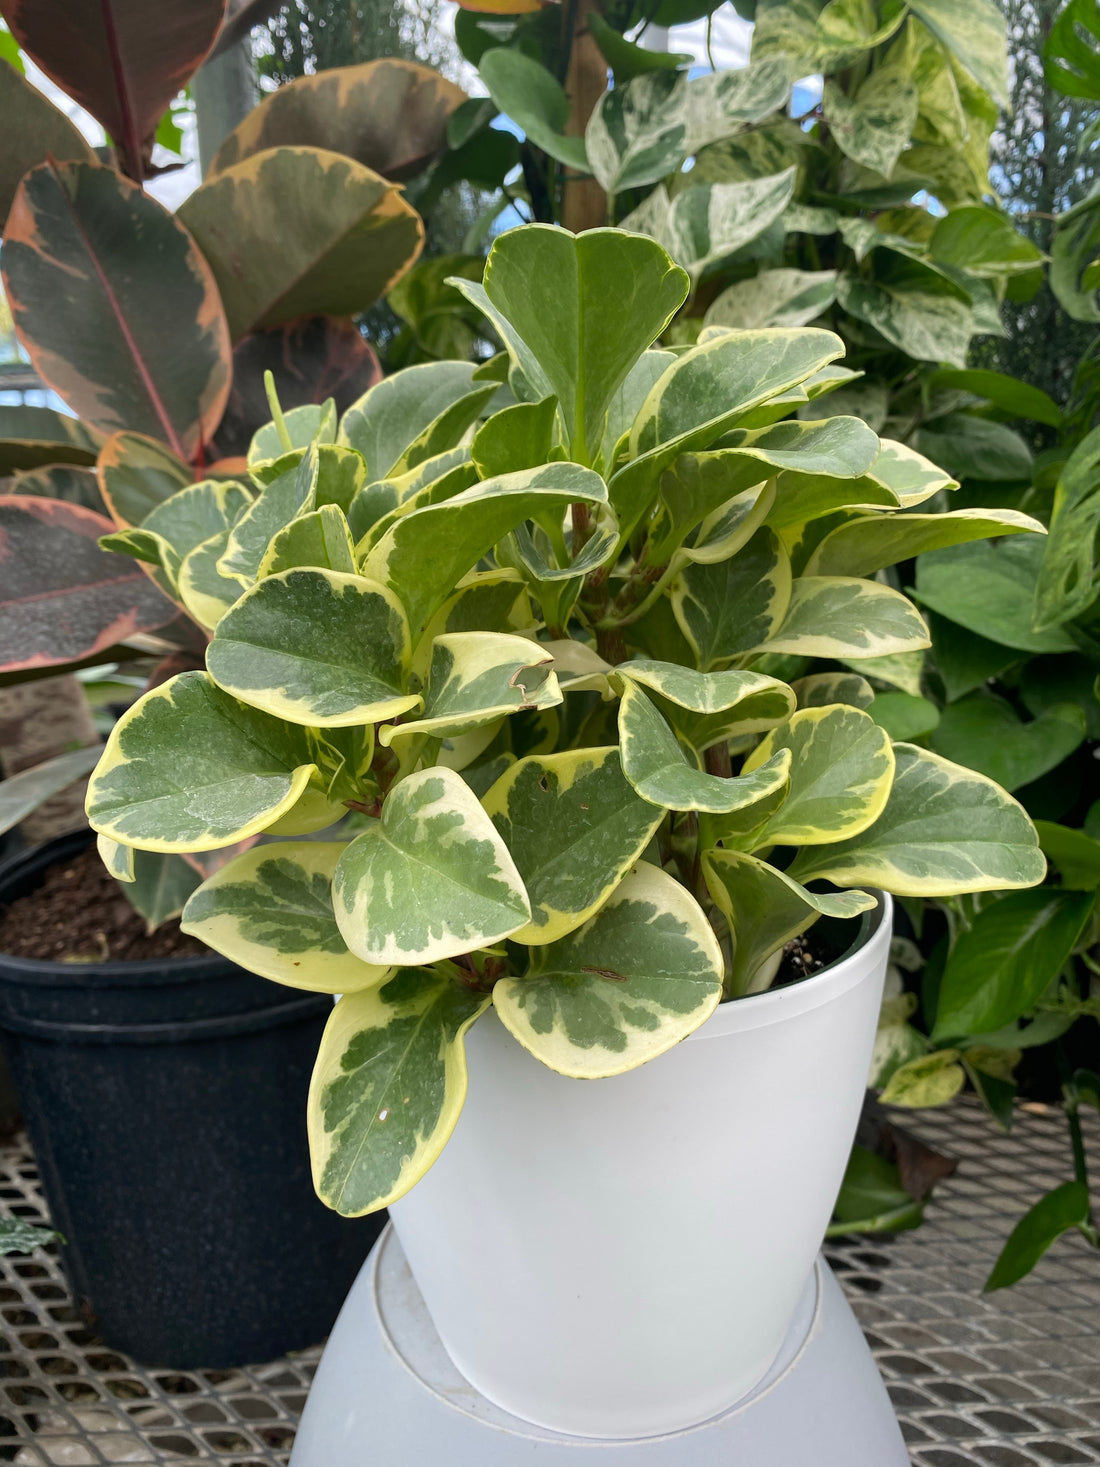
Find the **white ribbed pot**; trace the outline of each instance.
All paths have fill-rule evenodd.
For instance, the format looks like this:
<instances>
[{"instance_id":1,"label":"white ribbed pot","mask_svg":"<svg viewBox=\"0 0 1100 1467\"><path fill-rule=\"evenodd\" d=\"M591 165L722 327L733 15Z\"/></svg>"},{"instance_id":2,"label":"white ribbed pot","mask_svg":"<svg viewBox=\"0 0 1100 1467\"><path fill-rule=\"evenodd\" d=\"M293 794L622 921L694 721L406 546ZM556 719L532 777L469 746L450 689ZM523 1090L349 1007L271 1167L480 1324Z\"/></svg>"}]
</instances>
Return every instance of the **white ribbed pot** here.
<instances>
[{"instance_id":1,"label":"white ribbed pot","mask_svg":"<svg viewBox=\"0 0 1100 1467\"><path fill-rule=\"evenodd\" d=\"M604 1440L654 1436L692 1426L729 1408L753 1389L774 1361L803 1293L841 1182L865 1089L889 949L891 904L886 896L872 915L860 946L831 967L801 982L725 1004L683 1044L637 1070L609 1079L581 1081L558 1076L527 1054L489 1011L468 1034L469 1094L453 1137L430 1172L391 1211L393 1224L438 1334L458 1369L483 1396L514 1415L555 1431Z\"/></svg>"}]
</instances>

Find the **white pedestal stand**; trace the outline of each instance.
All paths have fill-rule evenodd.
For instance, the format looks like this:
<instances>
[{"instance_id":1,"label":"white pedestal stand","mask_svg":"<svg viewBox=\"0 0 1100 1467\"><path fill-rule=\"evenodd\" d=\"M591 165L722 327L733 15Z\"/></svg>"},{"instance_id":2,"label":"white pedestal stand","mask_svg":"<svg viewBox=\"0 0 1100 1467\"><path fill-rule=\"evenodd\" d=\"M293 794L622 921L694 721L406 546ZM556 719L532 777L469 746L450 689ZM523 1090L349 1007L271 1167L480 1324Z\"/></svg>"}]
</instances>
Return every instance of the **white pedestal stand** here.
<instances>
[{"instance_id":1,"label":"white pedestal stand","mask_svg":"<svg viewBox=\"0 0 1100 1467\"><path fill-rule=\"evenodd\" d=\"M857 1322L828 1267L819 1259L779 1356L761 1385L728 1412L690 1429L665 1436L628 1440L599 1440L562 1435L522 1421L493 1405L464 1379L446 1353L433 1326L392 1229L385 1230L346 1301L326 1349L303 1416L290 1467L573 1467L908 1467L909 1459L890 1402Z\"/></svg>"}]
</instances>

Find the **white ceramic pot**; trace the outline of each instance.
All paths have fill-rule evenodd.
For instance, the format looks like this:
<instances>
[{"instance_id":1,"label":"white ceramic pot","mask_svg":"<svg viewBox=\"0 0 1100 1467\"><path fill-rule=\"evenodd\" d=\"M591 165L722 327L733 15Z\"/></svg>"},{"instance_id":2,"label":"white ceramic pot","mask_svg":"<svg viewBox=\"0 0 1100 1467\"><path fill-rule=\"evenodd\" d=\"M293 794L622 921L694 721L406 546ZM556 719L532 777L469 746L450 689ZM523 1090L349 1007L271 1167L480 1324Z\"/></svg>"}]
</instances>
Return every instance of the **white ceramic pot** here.
<instances>
[{"instance_id":1,"label":"white ceramic pot","mask_svg":"<svg viewBox=\"0 0 1100 1467\"><path fill-rule=\"evenodd\" d=\"M454 1135L434 1168L390 1211L394 1227L441 1340L459 1370L486 1398L514 1415L555 1431L605 1440L650 1436L694 1426L741 1400L765 1376L777 1355L810 1275L844 1171L865 1088L889 949L891 903L882 899L860 949L807 980L721 1006L692 1037L640 1069L610 1079L578 1081L552 1073L521 1048L490 1011L468 1035L469 1094Z\"/></svg>"}]
</instances>

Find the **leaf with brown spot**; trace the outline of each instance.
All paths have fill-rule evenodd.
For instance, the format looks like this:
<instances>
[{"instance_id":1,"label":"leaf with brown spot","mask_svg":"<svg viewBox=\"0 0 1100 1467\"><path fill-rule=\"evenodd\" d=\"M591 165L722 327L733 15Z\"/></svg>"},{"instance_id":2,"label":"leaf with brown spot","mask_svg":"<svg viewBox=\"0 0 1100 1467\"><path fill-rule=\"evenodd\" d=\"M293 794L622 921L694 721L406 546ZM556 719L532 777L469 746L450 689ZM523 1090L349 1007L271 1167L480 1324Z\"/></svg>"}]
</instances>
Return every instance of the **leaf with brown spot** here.
<instances>
[{"instance_id":1,"label":"leaf with brown spot","mask_svg":"<svg viewBox=\"0 0 1100 1467\"><path fill-rule=\"evenodd\" d=\"M222 143L209 170L212 176L262 150L285 145L321 148L347 156L392 180L404 180L419 172L447 146L446 127L453 112L467 97L461 88L427 67L406 60L387 58L350 66L331 68L280 87L249 114Z\"/></svg>"},{"instance_id":2,"label":"leaf with brown spot","mask_svg":"<svg viewBox=\"0 0 1100 1467\"><path fill-rule=\"evenodd\" d=\"M85 420L104 433L130 428L166 442L180 458L189 459L212 435L222 415L230 386L231 356L225 313L210 269L179 220L112 169L92 163L45 164L31 171L21 182L7 222L2 265L3 282L18 336L39 375Z\"/></svg>"},{"instance_id":3,"label":"leaf with brown spot","mask_svg":"<svg viewBox=\"0 0 1100 1467\"><path fill-rule=\"evenodd\" d=\"M383 376L381 366L374 351L351 320L312 315L273 329L253 332L238 343L233 352L233 388L213 445L216 452L228 458L245 458L255 430L269 422L271 416L264 386L264 371L272 371L278 397L284 411L306 404L320 404L332 397L340 416Z\"/></svg>"},{"instance_id":4,"label":"leaf with brown spot","mask_svg":"<svg viewBox=\"0 0 1100 1467\"><path fill-rule=\"evenodd\" d=\"M420 254L424 239L421 219L390 182L350 158L323 149L281 147L259 152L208 180L187 199L177 215L194 236L210 264L222 296L234 341L256 327L277 325L307 314L351 315L365 309L388 290Z\"/></svg>"},{"instance_id":5,"label":"leaf with brown spot","mask_svg":"<svg viewBox=\"0 0 1100 1467\"><path fill-rule=\"evenodd\" d=\"M93 162L95 157L91 147L73 123L34 86L3 61L0 65L0 138L4 139L0 153L0 234L20 180L25 173L50 157L59 160L79 159Z\"/></svg>"},{"instance_id":6,"label":"leaf with brown spot","mask_svg":"<svg viewBox=\"0 0 1100 1467\"><path fill-rule=\"evenodd\" d=\"M49 464L93 465L103 442L102 437L89 425L54 409L19 405L12 406L0 405L0 476Z\"/></svg>"},{"instance_id":7,"label":"leaf with brown spot","mask_svg":"<svg viewBox=\"0 0 1100 1467\"><path fill-rule=\"evenodd\" d=\"M121 153L127 173L139 177L140 161L163 113L200 64L219 32L226 0L4 0L0 8L19 45L50 78L100 122Z\"/></svg>"},{"instance_id":8,"label":"leaf with brown spot","mask_svg":"<svg viewBox=\"0 0 1100 1467\"><path fill-rule=\"evenodd\" d=\"M171 621L178 609L158 591L135 562L100 550L97 539L113 529L108 519L78 506L32 497L0 496L0 668L6 671L68 664L103 650L137 633L152 631Z\"/></svg>"},{"instance_id":9,"label":"leaf with brown spot","mask_svg":"<svg viewBox=\"0 0 1100 1467\"><path fill-rule=\"evenodd\" d=\"M137 433L121 432L112 435L103 446L97 462L97 477L100 493L109 514L120 528L136 527L162 502L193 481L193 475L187 466L160 443Z\"/></svg>"}]
</instances>

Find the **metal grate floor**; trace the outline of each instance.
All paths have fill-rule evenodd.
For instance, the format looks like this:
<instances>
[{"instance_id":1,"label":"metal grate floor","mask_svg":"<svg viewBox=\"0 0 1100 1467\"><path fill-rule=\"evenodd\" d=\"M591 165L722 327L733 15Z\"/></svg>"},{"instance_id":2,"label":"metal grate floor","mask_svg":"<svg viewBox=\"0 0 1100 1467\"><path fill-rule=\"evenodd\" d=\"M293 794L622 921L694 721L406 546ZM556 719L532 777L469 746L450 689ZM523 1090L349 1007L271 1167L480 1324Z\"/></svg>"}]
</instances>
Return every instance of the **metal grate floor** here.
<instances>
[{"instance_id":1,"label":"metal grate floor","mask_svg":"<svg viewBox=\"0 0 1100 1467\"><path fill-rule=\"evenodd\" d=\"M912 1126L929 1143L960 1158L960 1173L939 1187L925 1228L885 1240L843 1239L827 1250L878 1358L917 1467L1048 1467L1052 1464L1100 1463L1100 1257L1076 1236L1060 1241L1028 1282L984 1299L979 1291L1002 1241L1017 1218L1044 1190L1066 1179L1068 1149L1060 1116L1021 1110L1012 1137L998 1136L974 1105L961 1101L948 1110L916 1117ZM104 1464L218 1463L222 1467L284 1467L320 1350L236 1371L148 1371L99 1344L74 1308L54 1250L31 1257L0 1258L0 1462L25 1467L100 1467ZM0 1148L0 1211L45 1221L32 1156L18 1141Z\"/></svg>"}]
</instances>

